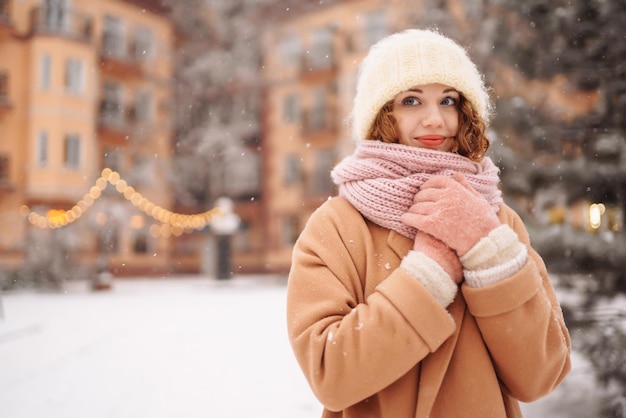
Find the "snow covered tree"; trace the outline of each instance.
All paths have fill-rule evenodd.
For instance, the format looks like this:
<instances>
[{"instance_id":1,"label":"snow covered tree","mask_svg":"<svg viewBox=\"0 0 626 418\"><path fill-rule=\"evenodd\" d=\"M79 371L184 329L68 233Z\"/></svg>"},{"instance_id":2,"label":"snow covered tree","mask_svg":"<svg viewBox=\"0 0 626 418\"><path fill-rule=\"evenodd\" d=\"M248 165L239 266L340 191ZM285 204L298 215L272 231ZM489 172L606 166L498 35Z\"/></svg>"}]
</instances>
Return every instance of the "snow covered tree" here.
<instances>
[{"instance_id":1,"label":"snow covered tree","mask_svg":"<svg viewBox=\"0 0 626 418\"><path fill-rule=\"evenodd\" d=\"M176 56L174 157L172 179L179 205L206 207L211 206L219 196L248 197L257 195L260 191L258 147L259 143L259 111L262 87L258 77L260 62L258 12L270 0L193 0L193 4L169 0L173 19L178 29L179 39Z\"/></svg>"},{"instance_id":2,"label":"snow covered tree","mask_svg":"<svg viewBox=\"0 0 626 418\"><path fill-rule=\"evenodd\" d=\"M626 209L626 67L626 2L619 0L570 0L538 1L494 0L489 2L488 23L483 30L493 43L487 62L494 78L503 76L493 63L499 62L515 69L527 86L535 84L547 87L541 100L524 94L496 97L498 116L493 125L496 140L494 151L503 171L503 185L508 196L523 195L531 196L533 217L526 218L533 241L552 271L583 279L568 284L581 288L584 299L578 306L564 306L576 348L586 354L593 365L599 382L608 388L607 400L603 404L603 416L626 417L626 373L623 345L626 340L622 311L601 309L599 303L626 291L626 233L623 228ZM556 96L570 98L570 106L592 105L574 117L558 111ZM577 202L588 202L586 206L576 212ZM571 227L579 214L580 229ZM558 95L546 90L556 85Z\"/></svg>"},{"instance_id":3,"label":"snow covered tree","mask_svg":"<svg viewBox=\"0 0 626 418\"><path fill-rule=\"evenodd\" d=\"M499 136L510 147L514 147L517 155L536 164L526 166L529 170L525 175L532 189L554 183L561 183L567 191L570 202L584 197L591 202L602 202L614 205L623 213L626 209L626 91L626 69L623 59L626 54L626 3L618 0L593 1L577 0L519 2L511 0L494 2L494 9L500 16L492 38L494 42L493 55L515 68L527 80L555 80L561 75L567 80L559 88L577 90L584 95L597 97L596 104L581 116L571 119L554 111L555 104L547 93L543 103L532 103L525 97L497 97L498 117L494 126L497 131L507 133ZM505 187L515 188L517 173L504 166ZM624 230L618 219L612 230Z\"/></svg>"}]
</instances>

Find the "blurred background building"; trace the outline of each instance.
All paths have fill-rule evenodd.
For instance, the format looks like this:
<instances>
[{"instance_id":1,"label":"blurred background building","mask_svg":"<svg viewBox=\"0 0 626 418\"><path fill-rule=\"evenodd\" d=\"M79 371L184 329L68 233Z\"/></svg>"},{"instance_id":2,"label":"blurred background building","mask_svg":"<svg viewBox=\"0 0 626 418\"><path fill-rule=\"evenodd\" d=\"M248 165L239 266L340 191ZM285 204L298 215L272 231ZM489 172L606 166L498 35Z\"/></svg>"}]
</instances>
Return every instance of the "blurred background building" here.
<instances>
[{"instance_id":1,"label":"blurred background building","mask_svg":"<svg viewBox=\"0 0 626 418\"><path fill-rule=\"evenodd\" d=\"M61 0L29 1L1 0L0 5L0 219L2 224L0 236L0 265L3 270L24 266L34 274L43 274L57 266L52 275L71 275L65 268L74 263L94 267L99 263L116 272L169 271L170 239L161 237L149 237L147 218L111 188L102 190L103 196L87 210L76 211L82 220L65 229L42 229L30 224L24 216L26 208L47 218L70 210L87 196L103 168L108 167L117 172L145 196L158 205L169 207L174 199L166 181L171 159L172 56L173 30L165 8L156 1L116 1Z\"/></svg>"},{"instance_id":2,"label":"blurred background building","mask_svg":"<svg viewBox=\"0 0 626 418\"><path fill-rule=\"evenodd\" d=\"M91 269L106 268L116 274L215 273L218 241L210 226L175 234L109 184L73 225L55 229L40 228L26 219L24 205L42 216L55 217L86 197L103 169L110 168L153 204L176 213L190 215L210 210L220 198L229 197L241 222L232 235L232 273L287 273L292 247L312 211L336 191L328 175L333 166L353 149L348 121L359 62L372 44L390 33L404 29L436 27L464 45L485 74L497 112L488 135L492 140L491 156L501 168L506 201L522 215L547 262L555 269L603 271L614 280L626 263L626 243L623 222L626 198L625 97L624 5L618 1L563 1L541 2L441 0L356 0L296 1L256 0L211 1L104 0L94 5L84 0L0 1L0 267L4 272L57 259Z\"/></svg>"}]
</instances>

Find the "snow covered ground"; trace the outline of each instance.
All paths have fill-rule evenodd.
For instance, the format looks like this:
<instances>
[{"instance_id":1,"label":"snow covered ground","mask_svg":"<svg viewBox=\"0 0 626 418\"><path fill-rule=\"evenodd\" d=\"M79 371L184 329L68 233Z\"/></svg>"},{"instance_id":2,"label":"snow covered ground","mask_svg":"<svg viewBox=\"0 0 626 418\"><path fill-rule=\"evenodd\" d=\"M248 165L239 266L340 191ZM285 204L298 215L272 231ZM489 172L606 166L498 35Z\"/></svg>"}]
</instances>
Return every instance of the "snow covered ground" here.
<instances>
[{"instance_id":1,"label":"snow covered ground","mask_svg":"<svg viewBox=\"0 0 626 418\"><path fill-rule=\"evenodd\" d=\"M2 295L3 318L0 322L0 416L4 418L244 418L319 418L321 407L311 393L291 353L285 330L285 279L280 277L239 277L226 281L187 276L163 279L117 279L110 291L91 292L86 282L71 282L62 293L16 292ZM532 418L594 418L597 392L589 367L582 358L574 355L574 370L558 390L543 400L524 406L525 416Z\"/></svg>"}]
</instances>

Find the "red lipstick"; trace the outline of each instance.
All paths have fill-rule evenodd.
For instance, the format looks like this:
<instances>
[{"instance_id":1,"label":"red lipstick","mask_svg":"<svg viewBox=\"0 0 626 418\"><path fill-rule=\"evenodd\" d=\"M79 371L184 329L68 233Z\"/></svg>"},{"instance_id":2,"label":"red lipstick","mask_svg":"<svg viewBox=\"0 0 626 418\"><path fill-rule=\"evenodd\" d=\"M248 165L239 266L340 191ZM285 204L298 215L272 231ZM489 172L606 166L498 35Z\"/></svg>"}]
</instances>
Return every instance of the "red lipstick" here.
<instances>
[{"instance_id":1,"label":"red lipstick","mask_svg":"<svg viewBox=\"0 0 626 418\"><path fill-rule=\"evenodd\" d=\"M422 144L427 147L431 147L431 148L439 146L444 143L445 139L446 139L444 136L440 135L426 135L415 138L415 139Z\"/></svg>"}]
</instances>

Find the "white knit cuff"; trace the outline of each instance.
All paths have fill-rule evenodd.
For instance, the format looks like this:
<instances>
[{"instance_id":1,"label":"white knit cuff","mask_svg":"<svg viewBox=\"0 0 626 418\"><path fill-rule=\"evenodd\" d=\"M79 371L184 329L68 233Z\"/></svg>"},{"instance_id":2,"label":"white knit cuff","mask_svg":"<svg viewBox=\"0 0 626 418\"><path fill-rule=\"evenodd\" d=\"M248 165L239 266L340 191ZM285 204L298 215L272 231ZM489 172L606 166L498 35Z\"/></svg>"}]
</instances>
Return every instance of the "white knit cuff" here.
<instances>
[{"instance_id":1,"label":"white knit cuff","mask_svg":"<svg viewBox=\"0 0 626 418\"><path fill-rule=\"evenodd\" d=\"M516 256L524 245L520 242L516 233L507 224L503 224L492 230L486 237L484 237L477 243L465 254L459 258L464 268L468 270L476 270L487 269L507 261Z\"/></svg>"},{"instance_id":2,"label":"white knit cuff","mask_svg":"<svg viewBox=\"0 0 626 418\"><path fill-rule=\"evenodd\" d=\"M451 304L455 297L458 290L457 285L439 264L422 252L416 251L410 251L403 259L400 266L411 275L420 281L422 284L435 298L444 308Z\"/></svg>"},{"instance_id":3,"label":"white knit cuff","mask_svg":"<svg viewBox=\"0 0 626 418\"><path fill-rule=\"evenodd\" d=\"M494 284L511 276L520 270L526 262L528 254L527 249L520 241L516 233L507 225L501 225L482 239L460 259L464 269L464 276L467 283L472 287L485 287Z\"/></svg>"},{"instance_id":4,"label":"white knit cuff","mask_svg":"<svg viewBox=\"0 0 626 418\"><path fill-rule=\"evenodd\" d=\"M522 249L517 256L504 263L500 264L488 269L480 270L464 270L464 277L469 286L477 288L486 287L499 282L511 276L519 271L525 264L528 256L526 247L522 247Z\"/></svg>"}]
</instances>

